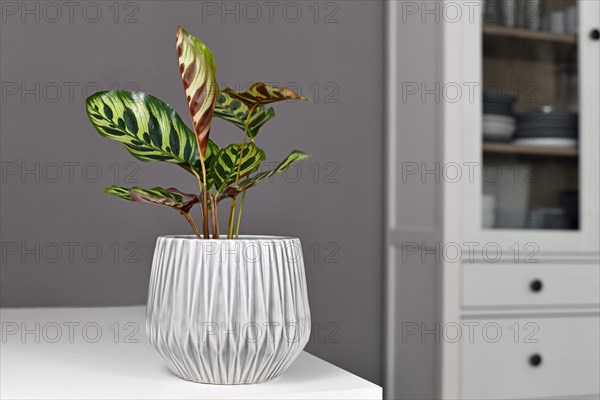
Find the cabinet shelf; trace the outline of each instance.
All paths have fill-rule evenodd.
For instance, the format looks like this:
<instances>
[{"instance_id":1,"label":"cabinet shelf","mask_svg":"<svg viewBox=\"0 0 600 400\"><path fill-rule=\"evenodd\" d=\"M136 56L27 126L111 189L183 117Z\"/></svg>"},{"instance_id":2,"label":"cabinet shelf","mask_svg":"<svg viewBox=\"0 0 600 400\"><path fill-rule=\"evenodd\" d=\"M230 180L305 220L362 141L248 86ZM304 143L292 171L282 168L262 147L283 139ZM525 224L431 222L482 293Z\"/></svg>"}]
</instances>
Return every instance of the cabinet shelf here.
<instances>
[{"instance_id":1,"label":"cabinet shelf","mask_svg":"<svg viewBox=\"0 0 600 400\"><path fill-rule=\"evenodd\" d=\"M544 63L565 64L571 62L576 56L577 48L577 35L570 35L558 34L550 32L516 28L511 28L500 26L490 25L483 27L483 45L484 61L490 58L509 60L519 60L538 63Z\"/></svg>"},{"instance_id":2,"label":"cabinet shelf","mask_svg":"<svg viewBox=\"0 0 600 400\"><path fill-rule=\"evenodd\" d=\"M550 32L526 29L505 27L504 26L488 25L483 27L483 34L490 37L510 38L514 38L538 41L569 44L576 45L577 41L576 35L572 35L558 34Z\"/></svg>"},{"instance_id":3,"label":"cabinet shelf","mask_svg":"<svg viewBox=\"0 0 600 400\"><path fill-rule=\"evenodd\" d=\"M513 154L520 155L548 156L577 157L579 153L578 149L575 147L558 147L554 148L550 147L530 146L525 146L507 143L483 142L483 151L487 153Z\"/></svg>"}]
</instances>

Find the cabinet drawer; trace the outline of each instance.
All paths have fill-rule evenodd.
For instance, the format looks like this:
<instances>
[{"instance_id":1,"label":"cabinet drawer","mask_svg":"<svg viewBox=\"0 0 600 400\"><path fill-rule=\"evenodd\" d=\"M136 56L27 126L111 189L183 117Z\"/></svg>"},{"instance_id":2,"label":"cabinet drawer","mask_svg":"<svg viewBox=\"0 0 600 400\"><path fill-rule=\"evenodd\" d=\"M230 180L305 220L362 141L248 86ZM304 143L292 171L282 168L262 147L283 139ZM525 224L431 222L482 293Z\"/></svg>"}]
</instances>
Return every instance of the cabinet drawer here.
<instances>
[{"instance_id":1,"label":"cabinet drawer","mask_svg":"<svg viewBox=\"0 0 600 400\"><path fill-rule=\"evenodd\" d=\"M600 348L599 343L600 325L598 316L561 318L474 320L469 322L476 325L473 331L472 340L462 340L462 391L464 399L513 399L536 398L569 398L573 396L599 395L600 391ZM501 338L496 338L498 331Z\"/></svg>"},{"instance_id":2,"label":"cabinet drawer","mask_svg":"<svg viewBox=\"0 0 600 400\"><path fill-rule=\"evenodd\" d=\"M575 264L571 265L557 264L463 264L463 297L462 302L464 307L507 307L530 306L569 305L591 306L600 304L600 266L592 264Z\"/></svg>"}]
</instances>

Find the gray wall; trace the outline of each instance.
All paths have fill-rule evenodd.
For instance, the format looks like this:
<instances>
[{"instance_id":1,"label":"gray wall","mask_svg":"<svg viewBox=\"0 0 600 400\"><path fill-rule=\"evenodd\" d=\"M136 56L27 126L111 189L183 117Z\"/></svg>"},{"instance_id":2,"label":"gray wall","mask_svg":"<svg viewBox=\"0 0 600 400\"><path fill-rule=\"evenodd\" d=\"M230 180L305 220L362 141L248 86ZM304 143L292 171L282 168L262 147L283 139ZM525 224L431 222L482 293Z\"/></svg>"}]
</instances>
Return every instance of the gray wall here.
<instances>
[{"instance_id":1,"label":"gray wall","mask_svg":"<svg viewBox=\"0 0 600 400\"><path fill-rule=\"evenodd\" d=\"M278 117L265 127L257 140L274 162L296 147L312 154L312 159L287 176L253 190L247 197L243 232L299 236L303 242L315 334L307 350L374 382L380 382L382 298L382 194L384 5L377 1L321 2L317 15L312 1L282 2L269 17L269 9L260 2L262 17L239 1L225 4L234 14L220 15L224 2L150 1L122 2L117 14L112 2L79 2L71 15L62 2L3 2L1 33L1 158L2 162L1 223L2 258L1 275L1 306L96 306L144 304L155 237L166 234L189 233L188 225L176 212L149 205L132 204L101 194L103 185L175 186L192 192L196 188L193 179L176 166L134 161L121 146L100 137L89 124L84 109L85 90L138 87L172 104L187 121L187 113L175 55L174 36L178 23L207 43L216 56L219 82L229 85L244 85L259 80L290 85L311 98L309 102L276 106ZM241 133L237 129L218 120L213 127L213 138L220 144L239 140Z\"/></svg>"}]
</instances>

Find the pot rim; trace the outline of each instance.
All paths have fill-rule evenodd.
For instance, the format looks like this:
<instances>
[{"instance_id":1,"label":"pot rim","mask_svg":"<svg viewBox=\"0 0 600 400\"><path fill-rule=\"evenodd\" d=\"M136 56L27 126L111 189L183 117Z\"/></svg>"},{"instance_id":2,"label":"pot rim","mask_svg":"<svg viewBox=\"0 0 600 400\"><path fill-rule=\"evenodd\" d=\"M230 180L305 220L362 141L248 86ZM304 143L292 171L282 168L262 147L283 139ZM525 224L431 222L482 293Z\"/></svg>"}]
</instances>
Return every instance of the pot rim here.
<instances>
[{"instance_id":1,"label":"pot rim","mask_svg":"<svg viewBox=\"0 0 600 400\"><path fill-rule=\"evenodd\" d=\"M226 236L222 236L222 238L218 239L213 239L211 234L211 239L200 239L195 236L197 235L163 235L158 237L158 239L166 239L186 241L210 242L214 242L218 243L223 242L255 241L268 241L299 240L298 238L286 236L255 235L239 235L239 239L227 239Z\"/></svg>"}]
</instances>

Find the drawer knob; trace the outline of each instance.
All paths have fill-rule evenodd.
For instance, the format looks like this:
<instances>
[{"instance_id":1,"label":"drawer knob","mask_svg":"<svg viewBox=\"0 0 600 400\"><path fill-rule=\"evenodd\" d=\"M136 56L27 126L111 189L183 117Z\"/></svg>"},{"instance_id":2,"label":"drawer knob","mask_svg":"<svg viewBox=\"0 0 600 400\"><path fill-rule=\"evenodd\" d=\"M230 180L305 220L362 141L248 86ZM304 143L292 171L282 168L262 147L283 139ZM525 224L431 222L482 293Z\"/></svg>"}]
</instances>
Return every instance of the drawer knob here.
<instances>
[{"instance_id":1,"label":"drawer knob","mask_svg":"<svg viewBox=\"0 0 600 400\"><path fill-rule=\"evenodd\" d=\"M543 286L542 281L538 279L534 279L530 284L530 289L534 292L539 292L542 290Z\"/></svg>"},{"instance_id":2,"label":"drawer knob","mask_svg":"<svg viewBox=\"0 0 600 400\"><path fill-rule=\"evenodd\" d=\"M590 33L590 38L594 40L599 40L600 38L600 31L597 29L593 29Z\"/></svg>"},{"instance_id":3,"label":"drawer knob","mask_svg":"<svg viewBox=\"0 0 600 400\"><path fill-rule=\"evenodd\" d=\"M542 362L542 358L540 354L534 354L530 356L529 361L530 365L534 367L538 367Z\"/></svg>"}]
</instances>

